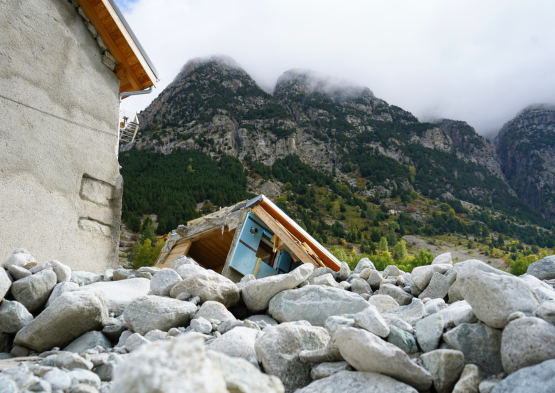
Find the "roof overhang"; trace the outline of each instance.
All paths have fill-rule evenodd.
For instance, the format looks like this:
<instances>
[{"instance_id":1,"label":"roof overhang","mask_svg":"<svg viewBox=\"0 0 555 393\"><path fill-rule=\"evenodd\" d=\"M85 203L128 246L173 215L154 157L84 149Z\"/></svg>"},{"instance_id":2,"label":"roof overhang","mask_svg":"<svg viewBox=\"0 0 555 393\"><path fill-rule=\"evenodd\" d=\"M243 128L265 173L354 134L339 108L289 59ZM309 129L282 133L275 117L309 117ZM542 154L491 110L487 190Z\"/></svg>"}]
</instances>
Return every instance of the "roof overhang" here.
<instances>
[{"instance_id":1,"label":"roof overhang","mask_svg":"<svg viewBox=\"0 0 555 393\"><path fill-rule=\"evenodd\" d=\"M158 78L156 70L118 8L112 0L77 0L79 4L85 13L110 52L118 64L115 70L120 80L120 93L125 92L139 91L155 85Z\"/></svg>"}]
</instances>

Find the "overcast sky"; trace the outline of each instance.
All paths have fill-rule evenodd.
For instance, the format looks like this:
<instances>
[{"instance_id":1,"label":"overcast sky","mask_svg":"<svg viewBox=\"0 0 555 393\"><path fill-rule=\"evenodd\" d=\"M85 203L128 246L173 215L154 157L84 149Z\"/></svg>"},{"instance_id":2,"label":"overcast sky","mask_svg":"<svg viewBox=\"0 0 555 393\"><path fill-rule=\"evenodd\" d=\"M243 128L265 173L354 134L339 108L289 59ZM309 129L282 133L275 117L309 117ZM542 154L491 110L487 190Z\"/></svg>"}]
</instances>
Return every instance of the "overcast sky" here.
<instances>
[{"instance_id":1,"label":"overcast sky","mask_svg":"<svg viewBox=\"0 0 555 393\"><path fill-rule=\"evenodd\" d=\"M447 118L466 121L480 133L489 136L527 105L538 103L555 104L555 2L551 0L417 0L340 0L115 0L160 74L160 80L154 94L125 99L121 106L126 109L142 110L171 82L188 59L222 53L233 57L263 88L271 90L281 73L292 68L308 68L322 74L346 79L369 87L377 97L410 111L420 119Z\"/></svg>"}]
</instances>

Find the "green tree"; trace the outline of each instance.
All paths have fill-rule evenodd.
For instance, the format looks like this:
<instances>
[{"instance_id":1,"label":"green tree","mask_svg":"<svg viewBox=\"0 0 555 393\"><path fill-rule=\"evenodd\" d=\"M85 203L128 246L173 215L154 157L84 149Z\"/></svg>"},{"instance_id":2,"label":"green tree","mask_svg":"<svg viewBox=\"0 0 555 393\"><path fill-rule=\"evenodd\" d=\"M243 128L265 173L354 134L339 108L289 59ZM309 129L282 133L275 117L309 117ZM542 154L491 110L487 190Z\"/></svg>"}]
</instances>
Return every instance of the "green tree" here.
<instances>
[{"instance_id":1,"label":"green tree","mask_svg":"<svg viewBox=\"0 0 555 393\"><path fill-rule=\"evenodd\" d=\"M153 255L153 251L151 239L146 238L142 246L141 245L139 251L135 259L133 265L134 269L138 269L143 266L151 266L155 263L152 260Z\"/></svg>"},{"instance_id":2,"label":"green tree","mask_svg":"<svg viewBox=\"0 0 555 393\"><path fill-rule=\"evenodd\" d=\"M136 241L130 252L128 253L127 258L130 263L134 263L136 257L139 252L141 245L139 241Z\"/></svg>"},{"instance_id":3,"label":"green tree","mask_svg":"<svg viewBox=\"0 0 555 393\"><path fill-rule=\"evenodd\" d=\"M388 243L386 238L382 236L379 242L379 250L383 252L388 252Z\"/></svg>"},{"instance_id":4,"label":"green tree","mask_svg":"<svg viewBox=\"0 0 555 393\"><path fill-rule=\"evenodd\" d=\"M346 207L342 202L340 206L340 210L342 213L346 212Z\"/></svg>"},{"instance_id":5,"label":"green tree","mask_svg":"<svg viewBox=\"0 0 555 393\"><path fill-rule=\"evenodd\" d=\"M522 255L519 254L516 258L515 260L510 263L510 273L516 276L519 276L526 273L529 265L530 265L530 263L526 257Z\"/></svg>"},{"instance_id":6,"label":"green tree","mask_svg":"<svg viewBox=\"0 0 555 393\"><path fill-rule=\"evenodd\" d=\"M404 259L408 257L408 254L406 246L406 241L402 238L394 247L393 256L396 261Z\"/></svg>"},{"instance_id":7,"label":"green tree","mask_svg":"<svg viewBox=\"0 0 555 393\"><path fill-rule=\"evenodd\" d=\"M141 243L144 244L147 238L148 239L149 239L152 245L156 240L155 231L155 229L156 229L154 224L150 219L149 222L146 222L148 220L144 220L146 225L144 227L143 233L141 237Z\"/></svg>"}]
</instances>

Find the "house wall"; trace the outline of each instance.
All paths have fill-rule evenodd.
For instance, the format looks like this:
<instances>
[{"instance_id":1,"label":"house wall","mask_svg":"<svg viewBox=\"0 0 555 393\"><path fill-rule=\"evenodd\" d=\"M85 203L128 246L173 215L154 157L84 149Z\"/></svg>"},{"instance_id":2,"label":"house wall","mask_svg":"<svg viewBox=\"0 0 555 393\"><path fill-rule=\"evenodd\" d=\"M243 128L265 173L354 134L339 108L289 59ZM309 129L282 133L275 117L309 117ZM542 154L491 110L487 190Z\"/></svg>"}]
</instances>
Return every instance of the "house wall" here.
<instances>
[{"instance_id":1,"label":"house wall","mask_svg":"<svg viewBox=\"0 0 555 393\"><path fill-rule=\"evenodd\" d=\"M117 248L119 241L122 184L117 157L117 135L119 78L103 64L101 50L73 6L66 0L0 0L0 97L0 145L0 263L7 258L15 248L25 248L40 262L56 259L78 270L101 272L117 264Z\"/></svg>"}]
</instances>

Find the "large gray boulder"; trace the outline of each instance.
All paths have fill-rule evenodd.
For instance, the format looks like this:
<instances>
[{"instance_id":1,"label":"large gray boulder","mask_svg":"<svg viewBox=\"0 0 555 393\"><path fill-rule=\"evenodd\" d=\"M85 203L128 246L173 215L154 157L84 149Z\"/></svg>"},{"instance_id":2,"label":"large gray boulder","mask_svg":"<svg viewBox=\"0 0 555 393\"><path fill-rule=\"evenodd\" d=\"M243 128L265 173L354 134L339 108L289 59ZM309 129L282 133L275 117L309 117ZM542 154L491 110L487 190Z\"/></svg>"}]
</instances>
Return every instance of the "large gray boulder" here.
<instances>
[{"instance_id":1,"label":"large gray boulder","mask_svg":"<svg viewBox=\"0 0 555 393\"><path fill-rule=\"evenodd\" d=\"M529 266L527 270L527 274L534 276L541 280L555 279L555 255L551 255L533 263Z\"/></svg>"},{"instance_id":2,"label":"large gray boulder","mask_svg":"<svg viewBox=\"0 0 555 393\"><path fill-rule=\"evenodd\" d=\"M378 312L382 313L388 311L394 310L399 308L399 305L395 299L388 295L381 294L377 294L370 297L368 302L373 305L377 308Z\"/></svg>"},{"instance_id":3,"label":"large gray boulder","mask_svg":"<svg viewBox=\"0 0 555 393\"><path fill-rule=\"evenodd\" d=\"M164 297L154 296L143 296L130 303L125 309L123 315L128 327L132 330L143 335L154 329L158 329L162 331L167 331L173 327L184 327L188 326L191 318L191 314L195 313L197 309L193 303L178 300Z\"/></svg>"},{"instance_id":4,"label":"large gray boulder","mask_svg":"<svg viewBox=\"0 0 555 393\"><path fill-rule=\"evenodd\" d=\"M464 356L461 351L445 349L438 349L422 355L421 358L425 368L432 374L433 384L437 392L438 393L451 393L464 368Z\"/></svg>"},{"instance_id":5,"label":"large gray boulder","mask_svg":"<svg viewBox=\"0 0 555 393\"><path fill-rule=\"evenodd\" d=\"M326 378L335 374L342 371L353 371L353 368L345 361L340 361L338 362L328 362L320 363L312 367L311 374L311 379L316 380Z\"/></svg>"},{"instance_id":6,"label":"large gray boulder","mask_svg":"<svg viewBox=\"0 0 555 393\"><path fill-rule=\"evenodd\" d=\"M0 299L3 299L10 289L12 282L9 277L7 273L4 269L5 268L0 268Z\"/></svg>"},{"instance_id":7,"label":"large gray boulder","mask_svg":"<svg viewBox=\"0 0 555 393\"><path fill-rule=\"evenodd\" d=\"M433 276L434 273L438 273L443 274L448 270L453 268L453 266L449 264L437 264L433 265L430 265L415 267L411 273L412 282L413 281L419 290L423 291L428 285Z\"/></svg>"},{"instance_id":8,"label":"large gray boulder","mask_svg":"<svg viewBox=\"0 0 555 393\"><path fill-rule=\"evenodd\" d=\"M83 285L87 285L100 281L104 280L103 279L102 275L99 275L91 272L81 271L72 271L71 274L71 279L70 281L75 283L79 285L79 286Z\"/></svg>"},{"instance_id":9,"label":"large gray boulder","mask_svg":"<svg viewBox=\"0 0 555 393\"><path fill-rule=\"evenodd\" d=\"M534 311L539 307L539 302L535 293L531 291L524 281L516 277L483 272L479 270L474 270L467 274L458 273L457 282L461 279L461 292L465 299L472 307L473 311L477 318L493 328L504 328L508 323L507 319L512 312L521 311L528 315L532 315Z\"/></svg>"},{"instance_id":10,"label":"large gray boulder","mask_svg":"<svg viewBox=\"0 0 555 393\"><path fill-rule=\"evenodd\" d=\"M44 270L31 276L24 278L13 283L11 288L11 292L15 299L26 307L31 312L41 307L45 304L57 282L57 275L51 270Z\"/></svg>"},{"instance_id":11,"label":"large gray boulder","mask_svg":"<svg viewBox=\"0 0 555 393\"><path fill-rule=\"evenodd\" d=\"M555 325L555 301L547 301L542 303L541 304L536 310L535 315L535 316L541 318L547 322Z\"/></svg>"},{"instance_id":12,"label":"large gray boulder","mask_svg":"<svg viewBox=\"0 0 555 393\"><path fill-rule=\"evenodd\" d=\"M33 315L20 303L16 301L9 301L5 299L0 303L0 331L7 333L14 334L30 323L33 319Z\"/></svg>"},{"instance_id":13,"label":"large gray boulder","mask_svg":"<svg viewBox=\"0 0 555 393\"><path fill-rule=\"evenodd\" d=\"M503 331L501 345L501 355L503 367L506 373L511 374L523 368L532 366L543 362L550 359L555 359L555 327L542 319L534 317L519 318L510 322Z\"/></svg>"},{"instance_id":14,"label":"large gray boulder","mask_svg":"<svg viewBox=\"0 0 555 393\"><path fill-rule=\"evenodd\" d=\"M375 306L371 306L366 308L360 312L354 315L355 326L362 328L380 337L385 338L390 334L390 330L388 325L384 319L380 315L380 314Z\"/></svg>"},{"instance_id":15,"label":"large gray boulder","mask_svg":"<svg viewBox=\"0 0 555 393\"><path fill-rule=\"evenodd\" d=\"M179 293L186 292L190 294L194 297L198 296L201 300L201 304L207 301L216 301L221 303L228 308L236 304L240 298L239 290L235 283L223 276L211 270L204 270L204 271L188 277L174 286L170 292L170 295L175 294L175 289L179 288L180 292L175 296L177 297Z\"/></svg>"},{"instance_id":16,"label":"large gray boulder","mask_svg":"<svg viewBox=\"0 0 555 393\"><path fill-rule=\"evenodd\" d=\"M349 277L351 273L351 271L349 265L345 262L341 262L340 269L339 274L338 272L338 277L340 281L346 281Z\"/></svg>"},{"instance_id":17,"label":"large gray boulder","mask_svg":"<svg viewBox=\"0 0 555 393\"><path fill-rule=\"evenodd\" d=\"M142 393L161 392L168 393L191 392L216 393L228 393L223 375L206 356L204 339L201 335L194 333L178 335L174 341L159 341L139 347L134 351L121 363L115 368L113 377L112 392L125 393Z\"/></svg>"},{"instance_id":18,"label":"large gray boulder","mask_svg":"<svg viewBox=\"0 0 555 393\"><path fill-rule=\"evenodd\" d=\"M255 350L258 358L261 362L267 374L276 376L282 381L287 393L292 393L297 389L308 385L311 381L310 373L311 369L310 363L303 363L299 357L299 353L303 350L315 350L323 348L327 346L330 340L330 336L324 328L311 326L300 323L285 323L274 327L270 327L265 330L265 334L259 337L255 343Z\"/></svg>"},{"instance_id":19,"label":"large gray boulder","mask_svg":"<svg viewBox=\"0 0 555 393\"><path fill-rule=\"evenodd\" d=\"M182 277L175 271L172 269L166 268L156 272L150 281L150 288L153 293L160 296L169 296L172 288L178 283L182 281ZM188 266L195 266L193 265L185 265Z\"/></svg>"},{"instance_id":20,"label":"large gray boulder","mask_svg":"<svg viewBox=\"0 0 555 393\"><path fill-rule=\"evenodd\" d=\"M371 372L364 372L342 371L327 378L316 380L304 388L297 391L297 393L379 393L417 393L417 390L412 387L385 375Z\"/></svg>"},{"instance_id":21,"label":"large gray boulder","mask_svg":"<svg viewBox=\"0 0 555 393\"><path fill-rule=\"evenodd\" d=\"M371 288L367 281L361 278L356 278L351 281L351 291L354 293L361 295L361 296L365 294L372 295L373 293Z\"/></svg>"},{"instance_id":22,"label":"large gray boulder","mask_svg":"<svg viewBox=\"0 0 555 393\"><path fill-rule=\"evenodd\" d=\"M413 354L419 352L419 350L416 339L412 334L405 331L395 326L391 325L390 328L390 333L387 338L388 342L396 346L408 354Z\"/></svg>"},{"instance_id":23,"label":"large gray boulder","mask_svg":"<svg viewBox=\"0 0 555 393\"><path fill-rule=\"evenodd\" d=\"M413 297L412 295L404 291L403 289L391 284L383 284L380 286L379 293L381 295L386 295L390 296L401 306L403 306L411 304Z\"/></svg>"},{"instance_id":24,"label":"large gray boulder","mask_svg":"<svg viewBox=\"0 0 555 393\"><path fill-rule=\"evenodd\" d=\"M72 341L89 331L101 329L103 322L108 316L108 311L104 300L94 293L77 291L64 293L30 323L18 331L13 344L24 346L38 352L49 350L55 347L64 347Z\"/></svg>"},{"instance_id":25,"label":"large gray boulder","mask_svg":"<svg viewBox=\"0 0 555 393\"><path fill-rule=\"evenodd\" d=\"M523 280L528 286L537 296L540 302L551 301L555 300L555 289L550 285L529 274L526 274L518 278Z\"/></svg>"},{"instance_id":26,"label":"large gray boulder","mask_svg":"<svg viewBox=\"0 0 555 393\"><path fill-rule=\"evenodd\" d=\"M416 338L423 352L429 352L434 350L438 347L444 328L444 324L443 315L436 313L425 318L416 323Z\"/></svg>"},{"instance_id":27,"label":"large gray boulder","mask_svg":"<svg viewBox=\"0 0 555 393\"><path fill-rule=\"evenodd\" d=\"M382 315L387 322L389 317L394 317L398 318L412 326L415 326L416 323L423 318L426 314L423 302L420 300L416 300L410 304L406 306L400 307L396 309L384 312Z\"/></svg>"},{"instance_id":28,"label":"large gray boulder","mask_svg":"<svg viewBox=\"0 0 555 393\"><path fill-rule=\"evenodd\" d=\"M246 305L251 312L259 312L268 308L271 299L282 291L295 288L309 277L314 269L314 266L310 264L303 264L289 273L272 276L256 280L250 281L243 287L241 294Z\"/></svg>"},{"instance_id":29,"label":"large gray boulder","mask_svg":"<svg viewBox=\"0 0 555 393\"><path fill-rule=\"evenodd\" d=\"M363 270L368 268L375 269L375 267L371 260L367 258L362 258L357 264L354 270L355 275L356 274L360 274Z\"/></svg>"},{"instance_id":30,"label":"large gray boulder","mask_svg":"<svg viewBox=\"0 0 555 393\"><path fill-rule=\"evenodd\" d=\"M255 341L259 336L263 334L261 331L245 327L240 326L232 329L226 333L212 341L207 346L208 349L223 353L229 356L242 358L250 362L256 363Z\"/></svg>"},{"instance_id":31,"label":"large gray boulder","mask_svg":"<svg viewBox=\"0 0 555 393\"><path fill-rule=\"evenodd\" d=\"M358 371L363 371L374 372L389 376L414 387L419 390L426 390L432 385L432 377L430 373L412 361L406 353L394 345L387 342L375 335L362 329L343 327L337 330L334 335L341 354L346 361Z\"/></svg>"},{"instance_id":32,"label":"large gray boulder","mask_svg":"<svg viewBox=\"0 0 555 393\"><path fill-rule=\"evenodd\" d=\"M334 315L353 314L360 312L366 308L370 307L370 304L358 295L341 289L324 286L317 286L310 285L297 289L284 291L275 296L270 302L269 307L269 313L279 322L287 322L305 320L316 326L324 326L327 318Z\"/></svg>"},{"instance_id":33,"label":"large gray boulder","mask_svg":"<svg viewBox=\"0 0 555 393\"><path fill-rule=\"evenodd\" d=\"M98 331L89 331L73 341L67 346L62 350L69 352L77 353L80 354L90 349L100 346L106 349L108 349L112 347L111 343L108 338Z\"/></svg>"},{"instance_id":34,"label":"large gray boulder","mask_svg":"<svg viewBox=\"0 0 555 393\"><path fill-rule=\"evenodd\" d=\"M451 265L453 264L452 257L450 252L446 253L444 253L437 256L436 256L432 262L432 266L433 265L442 264L440 265L447 264Z\"/></svg>"},{"instance_id":35,"label":"large gray boulder","mask_svg":"<svg viewBox=\"0 0 555 393\"><path fill-rule=\"evenodd\" d=\"M30 270L24 268L17 265L8 265L7 270L15 281L29 276L33 274L29 271Z\"/></svg>"},{"instance_id":36,"label":"large gray boulder","mask_svg":"<svg viewBox=\"0 0 555 393\"><path fill-rule=\"evenodd\" d=\"M36 265L36 261L34 257L25 249L19 248L20 249L15 249L11 256L3 263L3 267L6 268L11 265L17 265L15 266L25 267L32 264Z\"/></svg>"},{"instance_id":37,"label":"large gray boulder","mask_svg":"<svg viewBox=\"0 0 555 393\"><path fill-rule=\"evenodd\" d=\"M458 326L463 323L474 323L478 321L469 303L463 300L453 303L439 311L437 313L442 315L444 320L445 326L452 324Z\"/></svg>"},{"instance_id":38,"label":"large gray boulder","mask_svg":"<svg viewBox=\"0 0 555 393\"><path fill-rule=\"evenodd\" d=\"M208 301L203 303L198 312L195 314L194 319L202 317L208 320L214 319L215 320L219 320L220 322L229 321L237 321L234 315L226 309L224 305L218 302L212 301Z\"/></svg>"},{"instance_id":39,"label":"large gray boulder","mask_svg":"<svg viewBox=\"0 0 555 393\"><path fill-rule=\"evenodd\" d=\"M202 267L196 264L188 263L180 265L177 269L173 269L171 270L175 270L182 279L185 279L196 274L201 273L206 270Z\"/></svg>"},{"instance_id":40,"label":"large gray boulder","mask_svg":"<svg viewBox=\"0 0 555 393\"><path fill-rule=\"evenodd\" d=\"M108 312L113 313L117 316L121 315L125 309L130 303L139 298L148 294L150 289L150 280L143 278L133 278L135 279L103 282L98 282L81 287L79 290L84 291L99 291L103 292L107 300Z\"/></svg>"},{"instance_id":41,"label":"large gray boulder","mask_svg":"<svg viewBox=\"0 0 555 393\"><path fill-rule=\"evenodd\" d=\"M472 364L468 364L464 366L463 371L452 392L453 393L479 393L479 385L483 378L478 367Z\"/></svg>"},{"instance_id":42,"label":"large gray boulder","mask_svg":"<svg viewBox=\"0 0 555 393\"><path fill-rule=\"evenodd\" d=\"M310 284L313 285L323 285L340 288L340 286L336 281L331 273L326 273L328 274L321 275L314 278Z\"/></svg>"},{"instance_id":43,"label":"large gray boulder","mask_svg":"<svg viewBox=\"0 0 555 393\"><path fill-rule=\"evenodd\" d=\"M465 364L476 364L485 375L500 374L503 370L501 359L501 342L502 332L481 323L472 324L464 323L457 327L443 334L443 339L449 348L461 351L464 354Z\"/></svg>"},{"instance_id":44,"label":"large gray boulder","mask_svg":"<svg viewBox=\"0 0 555 393\"><path fill-rule=\"evenodd\" d=\"M70 267L56 260L53 260L48 262L51 266L53 270L57 277L57 281L58 283L65 282L69 282L71 279L71 272L72 272Z\"/></svg>"},{"instance_id":45,"label":"large gray boulder","mask_svg":"<svg viewBox=\"0 0 555 393\"><path fill-rule=\"evenodd\" d=\"M448 278L444 275L436 272L433 275L428 285L424 291L419 295L419 299L423 299L427 298L434 299L443 299L448 293L450 286Z\"/></svg>"},{"instance_id":46,"label":"large gray boulder","mask_svg":"<svg viewBox=\"0 0 555 393\"><path fill-rule=\"evenodd\" d=\"M282 383L277 377L269 375L263 373L251 363L243 359L233 358L217 351L207 350L206 354L212 363L222 374L229 392L248 393L257 393L261 392L270 393L284 393L285 391Z\"/></svg>"},{"instance_id":47,"label":"large gray boulder","mask_svg":"<svg viewBox=\"0 0 555 393\"><path fill-rule=\"evenodd\" d=\"M72 291L80 289L79 285L73 282L61 282L57 284L56 285L52 291L45 305L45 307L49 307L57 298L63 294L63 293Z\"/></svg>"},{"instance_id":48,"label":"large gray boulder","mask_svg":"<svg viewBox=\"0 0 555 393\"><path fill-rule=\"evenodd\" d=\"M547 360L542 363L529 367L523 368L510 375L495 386L491 392L492 393L519 393L523 392L546 393L552 393L555 389L555 360Z\"/></svg>"}]
</instances>

